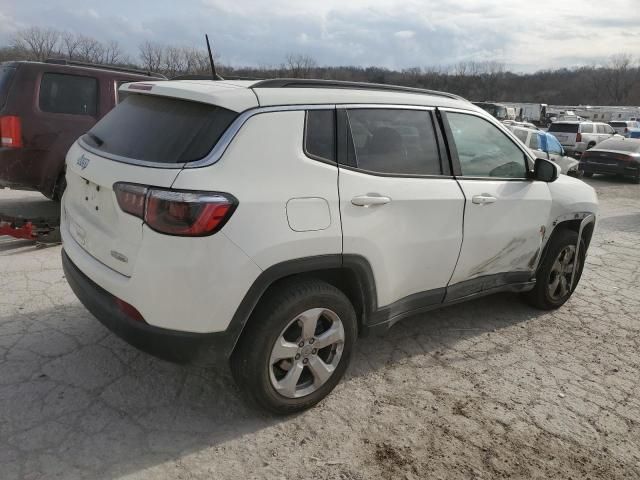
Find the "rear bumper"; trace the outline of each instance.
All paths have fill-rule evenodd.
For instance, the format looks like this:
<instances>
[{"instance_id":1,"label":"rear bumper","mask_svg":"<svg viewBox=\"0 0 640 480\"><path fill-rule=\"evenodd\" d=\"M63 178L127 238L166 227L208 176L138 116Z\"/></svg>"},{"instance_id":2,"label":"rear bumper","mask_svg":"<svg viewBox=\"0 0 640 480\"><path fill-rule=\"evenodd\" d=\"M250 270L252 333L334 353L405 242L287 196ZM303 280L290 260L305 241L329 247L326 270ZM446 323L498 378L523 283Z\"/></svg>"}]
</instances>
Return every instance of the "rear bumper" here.
<instances>
[{"instance_id":1,"label":"rear bumper","mask_svg":"<svg viewBox=\"0 0 640 480\"><path fill-rule=\"evenodd\" d=\"M236 336L227 332L205 333L194 333L172 330L153 326L140 321L133 320L123 313L117 306L115 297L95 283L80 271L62 249L62 264L67 281L74 292L83 305L106 327L118 336L137 348L154 356L170 361L182 363L198 360L203 361L215 361L226 358L230 355Z\"/></svg>"},{"instance_id":2,"label":"rear bumper","mask_svg":"<svg viewBox=\"0 0 640 480\"><path fill-rule=\"evenodd\" d=\"M579 170L586 173L620 175L634 177L638 177L640 174L640 164L619 164L615 165L592 162L582 161L579 166Z\"/></svg>"}]
</instances>

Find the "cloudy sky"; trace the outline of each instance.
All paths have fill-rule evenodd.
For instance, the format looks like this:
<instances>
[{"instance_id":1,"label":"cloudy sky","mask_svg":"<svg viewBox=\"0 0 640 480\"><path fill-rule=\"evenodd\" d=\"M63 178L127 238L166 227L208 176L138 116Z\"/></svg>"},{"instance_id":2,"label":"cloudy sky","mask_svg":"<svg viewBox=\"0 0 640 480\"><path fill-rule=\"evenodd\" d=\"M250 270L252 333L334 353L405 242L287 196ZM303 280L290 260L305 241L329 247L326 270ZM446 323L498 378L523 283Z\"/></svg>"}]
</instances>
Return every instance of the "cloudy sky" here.
<instances>
[{"instance_id":1,"label":"cloudy sky","mask_svg":"<svg viewBox=\"0 0 640 480\"><path fill-rule=\"evenodd\" d=\"M18 29L33 25L56 28L92 36L101 40L117 39L132 57L137 57L137 45L146 40L167 44L201 46L203 33L209 33L224 63L235 65L272 65L281 63L287 53L310 54L320 65L373 65L397 68L420 66L448 65L467 60L497 60L514 70L523 72L601 62L612 54L629 53L640 58L640 17L639 0L317 0L153 0L0 0L0 45L7 44Z\"/></svg>"}]
</instances>

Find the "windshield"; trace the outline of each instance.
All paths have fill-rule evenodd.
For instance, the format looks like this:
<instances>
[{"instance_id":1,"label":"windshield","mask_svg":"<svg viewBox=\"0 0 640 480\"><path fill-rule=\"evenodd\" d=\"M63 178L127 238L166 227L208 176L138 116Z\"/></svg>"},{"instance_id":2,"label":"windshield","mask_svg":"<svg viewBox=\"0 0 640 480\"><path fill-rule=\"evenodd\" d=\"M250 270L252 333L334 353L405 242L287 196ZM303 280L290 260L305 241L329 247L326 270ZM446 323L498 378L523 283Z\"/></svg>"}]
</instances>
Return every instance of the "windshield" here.
<instances>
[{"instance_id":1,"label":"windshield","mask_svg":"<svg viewBox=\"0 0 640 480\"><path fill-rule=\"evenodd\" d=\"M3 107L6 102L12 78L13 78L16 68L14 67L0 66L0 108Z\"/></svg>"},{"instance_id":2,"label":"windshield","mask_svg":"<svg viewBox=\"0 0 640 480\"><path fill-rule=\"evenodd\" d=\"M220 137L236 117L237 113L214 105L157 96L136 94L128 96L81 138L89 146L108 154L131 159L159 163L184 163L198 160L206 156L212 149Z\"/></svg>"}]
</instances>

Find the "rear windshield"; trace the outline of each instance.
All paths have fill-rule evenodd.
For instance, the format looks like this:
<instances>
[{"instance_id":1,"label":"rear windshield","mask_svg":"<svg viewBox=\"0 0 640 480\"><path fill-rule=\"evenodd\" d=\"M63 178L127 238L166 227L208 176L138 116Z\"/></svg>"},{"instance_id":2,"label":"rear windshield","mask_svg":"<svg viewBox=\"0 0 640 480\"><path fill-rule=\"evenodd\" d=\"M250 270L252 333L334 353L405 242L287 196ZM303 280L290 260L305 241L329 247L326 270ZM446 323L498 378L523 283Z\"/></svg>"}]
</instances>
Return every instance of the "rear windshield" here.
<instances>
[{"instance_id":1,"label":"rear windshield","mask_svg":"<svg viewBox=\"0 0 640 480\"><path fill-rule=\"evenodd\" d=\"M558 132L577 133L578 131L579 124L571 124L553 123L549 128L548 132Z\"/></svg>"},{"instance_id":2,"label":"rear windshield","mask_svg":"<svg viewBox=\"0 0 640 480\"><path fill-rule=\"evenodd\" d=\"M597 145L596 150L611 150L629 152L636 153L640 152L640 140L634 139L619 139L614 138L603 141Z\"/></svg>"},{"instance_id":3,"label":"rear windshield","mask_svg":"<svg viewBox=\"0 0 640 480\"><path fill-rule=\"evenodd\" d=\"M90 146L105 153L130 159L160 163L185 163L201 159L211 151L220 137L236 117L237 113L213 105L171 98L139 94L128 96L81 138Z\"/></svg>"},{"instance_id":4,"label":"rear windshield","mask_svg":"<svg viewBox=\"0 0 640 480\"><path fill-rule=\"evenodd\" d=\"M8 95L10 85L16 69L15 67L0 66L0 108L3 107L6 102Z\"/></svg>"},{"instance_id":5,"label":"rear windshield","mask_svg":"<svg viewBox=\"0 0 640 480\"><path fill-rule=\"evenodd\" d=\"M618 128L627 127L627 122L610 122L609 124L610 126Z\"/></svg>"}]
</instances>

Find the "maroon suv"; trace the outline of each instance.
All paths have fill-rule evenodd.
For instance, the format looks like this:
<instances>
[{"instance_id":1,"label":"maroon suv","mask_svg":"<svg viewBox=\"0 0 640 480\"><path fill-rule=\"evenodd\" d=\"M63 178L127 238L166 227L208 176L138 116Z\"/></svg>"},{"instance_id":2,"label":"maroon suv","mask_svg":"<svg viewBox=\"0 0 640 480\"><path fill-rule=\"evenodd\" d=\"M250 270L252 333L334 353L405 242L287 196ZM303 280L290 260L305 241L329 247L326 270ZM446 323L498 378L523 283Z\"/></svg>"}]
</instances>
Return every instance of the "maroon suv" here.
<instances>
[{"instance_id":1,"label":"maroon suv","mask_svg":"<svg viewBox=\"0 0 640 480\"><path fill-rule=\"evenodd\" d=\"M124 83L146 80L153 76L155 80L165 77L119 68L54 60L42 63L22 61L0 63L0 187L36 190L53 199L60 199L65 186L65 155L75 140L89 129L118 103L118 87Z\"/></svg>"}]
</instances>

